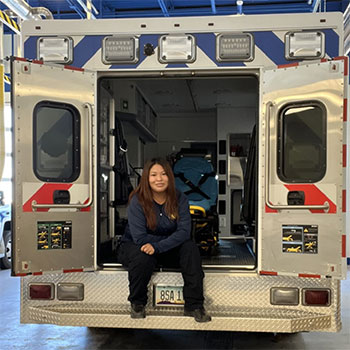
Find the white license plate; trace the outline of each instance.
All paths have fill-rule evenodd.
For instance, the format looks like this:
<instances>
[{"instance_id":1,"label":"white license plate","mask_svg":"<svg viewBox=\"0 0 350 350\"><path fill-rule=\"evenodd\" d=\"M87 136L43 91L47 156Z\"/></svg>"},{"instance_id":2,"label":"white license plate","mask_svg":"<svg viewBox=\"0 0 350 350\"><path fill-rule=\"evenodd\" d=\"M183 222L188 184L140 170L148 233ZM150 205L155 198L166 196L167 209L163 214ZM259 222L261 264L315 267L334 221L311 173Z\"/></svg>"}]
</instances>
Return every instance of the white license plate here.
<instances>
[{"instance_id":1,"label":"white license plate","mask_svg":"<svg viewBox=\"0 0 350 350\"><path fill-rule=\"evenodd\" d=\"M157 306L179 306L184 305L183 290L183 286L176 286L162 285L156 284L158 285L154 285L154 305Z\"/></svg>"}]
</instances>

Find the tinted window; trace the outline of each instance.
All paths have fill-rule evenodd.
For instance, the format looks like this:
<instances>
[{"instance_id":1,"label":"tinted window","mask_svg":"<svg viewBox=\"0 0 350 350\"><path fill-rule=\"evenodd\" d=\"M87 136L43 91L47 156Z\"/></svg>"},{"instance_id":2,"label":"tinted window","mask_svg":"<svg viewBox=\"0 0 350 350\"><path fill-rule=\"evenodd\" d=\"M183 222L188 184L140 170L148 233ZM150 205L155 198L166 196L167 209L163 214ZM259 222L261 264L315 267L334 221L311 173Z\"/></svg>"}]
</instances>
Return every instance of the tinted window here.
<instances>
[{"instance_id":1,"label":"tinted window","mask_svg":"<svg viewBox=\"0 0 350 350\"><path fill-rule=\"evenodd\" d=\"M278 154L278 174L282 181L289 182L315 182L321 180L325 174L326 168L326 110L321 104L311 103L308 105L299 105L289 106L283 109L279 117Z\"/></svg>"},{"instance_id":2,"label":"tinted window","mask_svg":"<svg viewBox=\"0 0 350 350\"><path fill-rule=\"evenodd\" d=\"M51 181L62 182L72 182L79 176L80 170L80 118L79 113L73 106L64 104L49 102L41 102L34 109L33 145L34 163L33 165L36 176L41 180L49 182Z\"/></svg>"}]
</instances>

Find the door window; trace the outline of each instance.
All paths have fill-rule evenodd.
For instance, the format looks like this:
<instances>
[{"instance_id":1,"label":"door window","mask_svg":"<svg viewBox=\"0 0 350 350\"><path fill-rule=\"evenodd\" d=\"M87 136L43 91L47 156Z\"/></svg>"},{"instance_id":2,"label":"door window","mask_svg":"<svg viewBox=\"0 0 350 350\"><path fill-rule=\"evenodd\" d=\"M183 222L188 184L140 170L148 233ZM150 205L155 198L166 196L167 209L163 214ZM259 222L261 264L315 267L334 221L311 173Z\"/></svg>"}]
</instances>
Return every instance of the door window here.
<instances>
[{"instance_id":1,"label":"door window","mask_svg":"<svg viewBox=\"0 0 350 350\"><path fill-rule=\"evenodd\" d=\"M292 183L315 182L320 180L324 177L326 170L326 110L324 106L319 103L310 103L309 104L297 105L289 105L282 109L279 116L278 135L278 175L282 181Z\"/></svg>"},{"instance_id":2,"label":"door window","mask_svg":"<svg viewBox=\"0 0 350 350\"><path fill-rule=\"evenodd\" d=\"M76 108L71 105L53 102L45 101L36 105L34 109L33 146L34 172L40 180L48 182L72 182L78 178L80 171L80 116Z\"/></svg>"}]
</instances>

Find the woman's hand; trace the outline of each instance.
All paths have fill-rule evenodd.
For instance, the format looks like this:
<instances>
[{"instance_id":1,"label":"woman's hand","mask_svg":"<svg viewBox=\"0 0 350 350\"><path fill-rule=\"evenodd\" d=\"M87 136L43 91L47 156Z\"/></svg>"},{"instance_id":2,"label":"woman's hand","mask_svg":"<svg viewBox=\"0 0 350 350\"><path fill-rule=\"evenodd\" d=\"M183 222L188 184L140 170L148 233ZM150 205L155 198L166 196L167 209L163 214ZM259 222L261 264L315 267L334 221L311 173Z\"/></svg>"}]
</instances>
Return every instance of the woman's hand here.
<instances>
[{"instance_id":1,"label":"woman's hand","mask_svg":"<svg viewBox=\"0 0 350 350\"><path fill-rule=\"evenodd\" d=\"M153 255L155 251L154 247L149 243L146 244L141 247L141 251L149 255Z\"/></svg>"}]
</instances>

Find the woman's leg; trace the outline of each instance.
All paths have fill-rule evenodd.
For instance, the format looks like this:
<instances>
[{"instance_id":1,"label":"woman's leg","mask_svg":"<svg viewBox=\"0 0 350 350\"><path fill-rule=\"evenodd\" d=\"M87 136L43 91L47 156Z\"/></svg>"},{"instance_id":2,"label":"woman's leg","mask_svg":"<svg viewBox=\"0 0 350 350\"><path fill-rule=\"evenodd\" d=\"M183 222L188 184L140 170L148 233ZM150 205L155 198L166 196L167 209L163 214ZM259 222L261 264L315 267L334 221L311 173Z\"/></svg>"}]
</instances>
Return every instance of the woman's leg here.
<instances>
[{"instance_id":1,"label":"woman's leg","mask_svg":"<svg viewBox=\"0 0 350 350\"><path fill-rule=\"evenodd\" d=\"M179 262L182 274L184 281L184 286L183 291L185 303L185 309L189 310L202 309L204 300L203 291L203 281L204 275L201 264L201 259L198 247L196 245L192 240L188 240L183 243L179 248Z\"/></svg>"},{"instance_id":2,"label":"woman's leg","mask_svg":"<svg viewBox=\"0 0 350 350\"><path fill-rule=\"evenodd\" d=\"M147 305L147 298L148 284L157 262L157 261L154 255L148 255L140 251L140 247L131 242L124 242L120 247L120 252L118 255L119 261L128 269L129 285L129 291L130 293L128 299L132 304L141 305Z\"/></svg>"}]
</instances>

